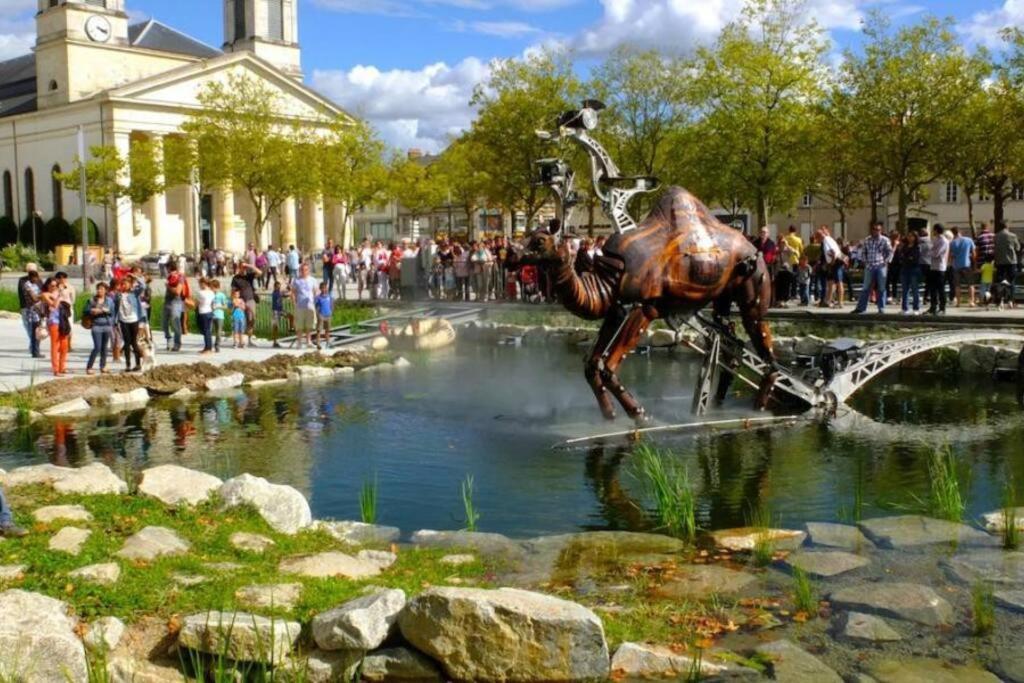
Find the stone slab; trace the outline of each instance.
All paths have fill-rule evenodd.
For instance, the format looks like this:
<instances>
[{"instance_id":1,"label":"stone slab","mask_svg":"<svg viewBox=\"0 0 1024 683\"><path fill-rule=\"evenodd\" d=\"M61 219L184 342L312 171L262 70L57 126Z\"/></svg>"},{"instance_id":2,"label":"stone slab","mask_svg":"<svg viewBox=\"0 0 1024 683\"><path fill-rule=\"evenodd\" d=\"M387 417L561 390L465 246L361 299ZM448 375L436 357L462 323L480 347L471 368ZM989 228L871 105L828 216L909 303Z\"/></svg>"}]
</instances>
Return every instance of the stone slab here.
<instances>
[{"instance_id":1,"label":"stone slab","mask_svg":"<svg viewBox=\"0 0 1024 683\"><path fill-rule=\"evenodd\" d=\"M1018 587L1024 588L1024 552L1010 552L999 549L987 549L963 553L944 561L945 565L956 579L964 583L972 584L980 580L999 586Z\"/></svg>"},{"instance_id":2,"label":"stone slab","mask_svg":"<svg viewBox=\"0 0 1024 683\"><path fill-rule=\"evenodd\" d=\"M657 589L657 593L664 597L678 599L699 598L703 599L713 595L733 595L758 584L758 579L749 573L717 565L689 565L677 568L675 576Z\"/></svg>"},{"instance_id":3,"label":"stone slab","mask_svg":"<svg viewBox=\"0 0 1024 683\"><path fill-rule=\"evenodd\" d=\"M864 521L859 524L860 529L877 545L884 548L896 549L943 543L991 545L994 539L983 531L963 524L916 515L897 516L873 519Z\"/></svg>"},{"instance_id":4,"label":"stone slab","mask_svg":"<svg viewBox=\"0 0 1024 683\"><path fill-rule=\"evenodd\" d=\"M1000 679L993 674L979 667L973 666L956 665L936 659L892 659L882 660L869 667L869 673L880 683L1000 683Z\"/></svg>"},{"instance_id":5,"label":"stone slab","mask_svg":"<svg viewBox=\"0 0 1024 683\"><path fill-rule=\"evenodd\" d=\"M806 538L806 532L797 530L777 529L761 529L750 527L728 529L711 532L712 538L717 546L732 551L752 551L760 539L766 536L771 542L774 549L780 551L791 551L800 547Z\"/></svg>"},{"instance_id":6,"label":"stone slab","mask_svg":"<svg viewBox=\"0 0 1024 683\"><path fill-rule=\"evenodd\" d=\"M774 680L784 683L843 683L843 679L832 669L826 665L820 660L788 640L780 640L758 646L755 651L768 657L772 660L772 671Z\"/></svg>"},{"instance_id":7,"label":"stone slab","mask_svg":"<svg viewBox=\"0 0 1024 683\"><path fill-rule=\"evenodd\" d=\"M800 550L788 556L785 561L786 565L792 568L799 568L812 577L821 578L829 578L868 566L872 562L868 558L858 555L842 551L814 551Z\"/></svg>"},{"instance_id":8,"label":"stone slab","mask_svg":"<svg viewBox=\"0 0 1024 683\"><path fill-rule=\"evenodd\" d=\"M911 583L886 582L864 584L847 587L832 593L830 598L834 606L851 610L894 617L930 626L950 625L953 621L954 615L952 606L930 587Z\"/></svg>"},{"instance_id":9,"label":"stone slab","mask_svg":"<svg viewBox=\"0 0 1024 683\"><path fill-rule=\"evenodd\" d=\"M810 522L806 524L808 534L808 541L813 545L831 547L855 552L874 547L871 542L856 526L832 523Z\"/></svg>"},{"instance_id":10,"label":"stone slab","mask_svg":"<svg viewBox=\"0 0 1024 683\"><path fill-rule=\"evenodd\" d=\"M841 637L857 641L878 642L891 642L901 640L902 636L882 618L874 615L857 612L848 612L840 617L838 633Z\"/></svg>"}]
</instances>

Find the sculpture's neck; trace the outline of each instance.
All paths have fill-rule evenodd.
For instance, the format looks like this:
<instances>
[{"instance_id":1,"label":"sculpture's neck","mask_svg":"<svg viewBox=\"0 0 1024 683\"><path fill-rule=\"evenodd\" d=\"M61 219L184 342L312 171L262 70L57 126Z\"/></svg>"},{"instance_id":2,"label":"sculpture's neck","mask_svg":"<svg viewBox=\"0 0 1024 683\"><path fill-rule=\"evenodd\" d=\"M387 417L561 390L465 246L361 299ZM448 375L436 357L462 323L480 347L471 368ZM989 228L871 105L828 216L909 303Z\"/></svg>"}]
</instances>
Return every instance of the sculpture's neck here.
<instances>
[{"instance_id":1,"label":"sculpture's neck","mask_svg":"<svg viewBox=\"0 0 1024 683\"><path fill-rule=\"evenodd\" d=\"M546 269L553 281L554 288L562 305L571 312L586 319L595 319L604 317L613 302L614 296L610 284L603 281L591 272L577 273L574 261L567 245L563 243L557 250L558 258L548 262Z\"/></svg>"}]
</instances>

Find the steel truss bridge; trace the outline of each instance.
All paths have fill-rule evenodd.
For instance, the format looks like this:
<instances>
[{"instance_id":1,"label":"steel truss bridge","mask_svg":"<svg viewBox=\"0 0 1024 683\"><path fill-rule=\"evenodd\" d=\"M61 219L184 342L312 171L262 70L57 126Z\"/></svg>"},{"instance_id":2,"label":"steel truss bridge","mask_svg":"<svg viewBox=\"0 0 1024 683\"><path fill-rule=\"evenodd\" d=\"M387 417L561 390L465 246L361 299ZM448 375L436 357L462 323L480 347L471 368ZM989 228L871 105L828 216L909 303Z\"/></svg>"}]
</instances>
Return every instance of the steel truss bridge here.
<instances>
[{"instance_id":1,"label":"steel truss bridge","mask_svg":"<svg viewBox=\"0 0 1024 683\"><path fill-rule=\"evenodd\" d=\"M468 322L478 319L483 313L483 307L471 307L439 303L434 305L412 308L403 308L387 315L362 321L355 324L338 326L331 329L330 338L332 347L341 347L370 342L375 338L382 336L380 327L383 322L393 329L404 326L413 319L436 318L443 318L455 324ZM282 345L295 346L297 338L292 335L278 340ZM381 305L387 305L386 301Z\"/></svg>"},{"instance_id":2,"label":"steel truss bridge","mask_svg":"<svg viewBox=\"0 0 1024 683\"><path fill-rule=\"evenodd\" d=\"M858 357L827 380L811 383L783 368L767 363L756 354L725 325L697 313L686 323L700 334L698 340L686 342L688 346L703 355L704 359L693 401L693 414L703 415L709 406L719 375L723 370L733 374L737 379L757 388L764 377L772 372L777 375L774 391L796 399L813 408L833 410L846 402L877 375L909 358L934 349L975 342L1012 342L1024 345L1024 335L995 330L974 330L940 331L871 344L858 350ZM1024 371L1024 347L1018 365Z\"/></svg>"}]
</instances>

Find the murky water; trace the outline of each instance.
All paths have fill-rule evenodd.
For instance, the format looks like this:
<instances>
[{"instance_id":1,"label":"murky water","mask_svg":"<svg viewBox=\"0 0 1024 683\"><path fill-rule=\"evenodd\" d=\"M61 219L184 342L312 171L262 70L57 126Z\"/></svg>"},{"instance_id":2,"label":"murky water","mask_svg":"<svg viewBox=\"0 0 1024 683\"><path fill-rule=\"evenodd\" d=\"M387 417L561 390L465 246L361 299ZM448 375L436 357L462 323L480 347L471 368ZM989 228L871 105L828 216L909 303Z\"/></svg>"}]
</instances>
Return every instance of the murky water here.
<instances>
[{"instance_id":1,"label":"murky water","mask_svg":"<svg viewBox=\"0 0 1024 683\"><path fill-rule=\"evenodd\" d=\"M612 431L601 419L581 375L581 353L519 348L468 346L414 359L414 366L403 372L363 374L326 385L282 386L190 403L159 401L144 410L103 419L65 423L0 435L0 468L40 462L79 465L98 458L119 472L172 462L226 477L244 471L296 486L310 498L315 517L359 518L358 493L365 481L378 481L380 521L409 531L420 528L458 528L464 524L460 482L472 475L481 529L520 536L587 529L649 529L643 489L633 475L628 444L620 439L578 448L552 448L570 437ZM747 509L765 503L782 525L795 525L808 520L846 520L911 509L928 494L928 451L949 446L961 462L971 516L999 506L1008 479L1024 486L1024 420L1010 386L917 372L891 372L853 401L862 418L757 431L680 436L658 435L657 444L672 447L684 461L699 492L701 522L707 529L743 525ZM654 354L629 358L622 376L661 422L689 422L689 400L698 367L685 355ZM734 397L712 417L751 415L749 397Z\"/></svg>"}]
</instances>

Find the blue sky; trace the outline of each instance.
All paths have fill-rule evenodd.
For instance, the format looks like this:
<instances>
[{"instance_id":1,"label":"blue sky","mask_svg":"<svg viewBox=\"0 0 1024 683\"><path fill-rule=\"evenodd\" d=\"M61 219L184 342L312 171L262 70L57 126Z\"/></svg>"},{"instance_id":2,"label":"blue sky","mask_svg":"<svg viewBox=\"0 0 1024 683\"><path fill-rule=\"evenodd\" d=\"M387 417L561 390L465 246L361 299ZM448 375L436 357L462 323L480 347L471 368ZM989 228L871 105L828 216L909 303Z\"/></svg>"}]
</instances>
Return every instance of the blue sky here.
<instances>
[{"instance_id":1,"label":"blue sky","mask_svg":"<svg viewBox=\"0 0 1024 683\"><path fill-rule=\"evenodd\" d=\"M744 0L299 0L300 36L306 80L350 110L371 120L389 142L400 147L419 147L435 150L473 118L467 103L474 85L487 75L490 59L520 55L533 46L555 42L572 47L586 59L595 59L623 42L676 53L713 39L722 26L736 16ZM828 30L837 50L858 45L858 26L865 13L875 8L891 16L896 23L915 21L927 14L955 17L966 43L995 45L1002 25L1024 25L1024 0L806 0L808 13ZM220 0L127 0L128 11L136 18L154 17L218 48L223 41ZM26 51L32 45L35 0L0 0L0 59Z\"/></svg>"}]
</instances>

